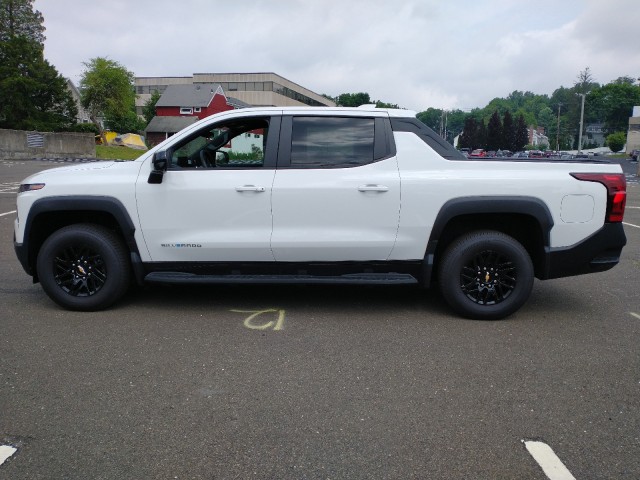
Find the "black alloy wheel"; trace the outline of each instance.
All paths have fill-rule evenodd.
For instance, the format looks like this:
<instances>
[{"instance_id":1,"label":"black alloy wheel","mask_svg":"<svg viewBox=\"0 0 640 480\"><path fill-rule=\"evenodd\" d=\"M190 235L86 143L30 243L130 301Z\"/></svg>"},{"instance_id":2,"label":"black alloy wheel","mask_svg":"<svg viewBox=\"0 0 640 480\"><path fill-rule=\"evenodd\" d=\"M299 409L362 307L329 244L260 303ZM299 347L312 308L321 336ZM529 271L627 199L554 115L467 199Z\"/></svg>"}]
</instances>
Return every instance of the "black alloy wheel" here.
<instances>
[{"instance_id":1,"label":"black alloy wheel","mask_svg":"<svg viewBox=\"0 0 640 480\"><path fill-rule=\"evenodd\" d=\"M114 232L102 226L90 224L77 224L61 228L49 236L40 249L37 259L37 273L43 288L49 297L61 306L70 310L93 311L106 308L122 297L128 288L130 277L130 268L127 251L118 235Z\"/></svg>"},{"instance_id":2,"label":"black alloy wheel","mask_svg":"<svg viewBox=\"0 0 640 480\"><path fill-rule=\"evenodd\" d=\"M476 231L464 235L456 240L446 249L439 264L438 275L442 295L450 306L461 315L468 318L485 320L502 319L515 312L527 301L533 287L534 271L531 259L525 248L512 237L498 231Z\"/></svg>"}]
</instances>

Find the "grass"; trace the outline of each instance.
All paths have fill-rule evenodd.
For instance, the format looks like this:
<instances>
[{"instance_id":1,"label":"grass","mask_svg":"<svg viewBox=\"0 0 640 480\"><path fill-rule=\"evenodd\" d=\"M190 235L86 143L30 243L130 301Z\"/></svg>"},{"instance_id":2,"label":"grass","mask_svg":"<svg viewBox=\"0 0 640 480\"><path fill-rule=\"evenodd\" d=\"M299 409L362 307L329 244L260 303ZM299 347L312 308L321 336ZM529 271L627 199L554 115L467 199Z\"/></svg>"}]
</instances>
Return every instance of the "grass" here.
<instances>
[{"instance_id":1,"label":"grass","mask_svg":"<svg viewBox=\"0 0 640 480\"><path fill-rule=\"evenodd\" d=\"M144 150L139 150L121 146L108 146L96 145L96 157L99 159L124 160L132 160L137 158L145 152Z\"/></svg>"}]
</instances>

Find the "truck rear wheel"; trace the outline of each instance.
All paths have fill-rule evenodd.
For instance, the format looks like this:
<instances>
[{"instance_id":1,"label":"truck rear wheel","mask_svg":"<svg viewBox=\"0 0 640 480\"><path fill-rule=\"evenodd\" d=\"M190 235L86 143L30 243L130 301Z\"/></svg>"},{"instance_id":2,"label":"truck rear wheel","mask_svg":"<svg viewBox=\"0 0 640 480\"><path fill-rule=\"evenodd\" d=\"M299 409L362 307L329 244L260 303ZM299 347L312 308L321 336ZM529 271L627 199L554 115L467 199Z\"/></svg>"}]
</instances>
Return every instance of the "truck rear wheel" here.
<instances>
[{"instance_id":1,"label":"truck rear wheel","mask_svg":"<svg viewBox=\"0 0 640 480\"><path fill-rule=\"evenodd\" d=\"M123 296L129 286L130 269L127 252L120 238L113 232L99 225L85 224L78 224L65 227L53 233L43 244L37 257L37 268L38 276L44 290L53 301L68 310L94 311L106 308Z\"/></svg>"},{"instance_id":2,"label":"truck rear wheel","mask_svg":"<svg viewBox=\"0 0 640 480\"><path fill-rule=\"evenodd\" d=\"M458 313L468 318L486 320L502 319L518 310L529 298L533 286L534 272L531 259L524 247L512 237L497 231L476 231L460 237L447 248L440 263L438 273L441 292L448 304Z\"/></svg>"}]
</instances>

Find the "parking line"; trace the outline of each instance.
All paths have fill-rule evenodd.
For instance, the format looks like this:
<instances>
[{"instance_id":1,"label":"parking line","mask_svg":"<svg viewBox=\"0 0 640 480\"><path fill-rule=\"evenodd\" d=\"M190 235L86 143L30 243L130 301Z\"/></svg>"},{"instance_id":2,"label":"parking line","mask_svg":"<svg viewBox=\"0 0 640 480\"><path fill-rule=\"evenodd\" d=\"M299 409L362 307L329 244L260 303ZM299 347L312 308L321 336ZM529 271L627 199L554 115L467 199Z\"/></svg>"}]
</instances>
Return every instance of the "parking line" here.
<instances>
[{"instance_id":1,"label":"parking line","mask_svg":"<svg viewBox=\"0 0 640 480\"><path fill-rule=\"evenodd\" d=\"M14 211L4 212L6 213L0 213L0 217L16 213L15 209Z\"/></svg>"},{"instance_id":2,"label":"parking line","mask_svg":"<svg viewBox=\"0 0 640 480\"><path fill-rule=\"evenodd\" d=\"M552 448L543 442L537 441L523 441L528 451L541 467L547 477L551 480L575 480L575 478L551 449Z\"/></svg>"},{"instance_id":3,"label":"parking line","mask_svg":"<svg viewBox=\"0 0 640 480\"><path fill-rule=\"evenodd\" d=\"M622 221L623 225L632 226L630 227L640 228L640 226L624 222L623 223Z\"/></svg>"},{"instance_id":4,"label":"parking line","mask_svg":"<svg viewBox=\"0 0 640 480\"><path fill-rule=\"evenodd\" d=\"M638 319L640 319L640 315L636 313L632 312L629 312L630 314L631 315Z\"/></svg>"},{"instance_id":5,"label":"parking line","mask_svg":"<svg viewBox=\"0 0 640 480\"><path fill-rule=\"evenodd\" d=\"M14 447L6 445L0 445L0 466L18 450Z\"/></svg>"}]
</instances>

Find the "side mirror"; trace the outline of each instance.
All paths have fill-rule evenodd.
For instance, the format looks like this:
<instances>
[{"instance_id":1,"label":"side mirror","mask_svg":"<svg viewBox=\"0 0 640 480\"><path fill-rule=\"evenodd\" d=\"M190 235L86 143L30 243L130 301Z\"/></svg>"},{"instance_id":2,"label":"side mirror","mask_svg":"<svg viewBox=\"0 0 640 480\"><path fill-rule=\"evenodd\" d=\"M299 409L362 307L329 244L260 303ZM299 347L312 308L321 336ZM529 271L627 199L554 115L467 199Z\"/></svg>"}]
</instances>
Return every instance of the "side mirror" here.
<instances>
[{"instance_id":1,"label":"side mirror","mask_svg":"<svg viewBox=\"0 0 640 480\"><path fill-rule=\"evenodd\" d=\"M152 162L153 166L153 169L150 174L148 179L148 183L153 184L158 184L162 183L163 176L168 167L167 152L165 151L159 151L154 154Z\"/></svg>"}]
</instances>

